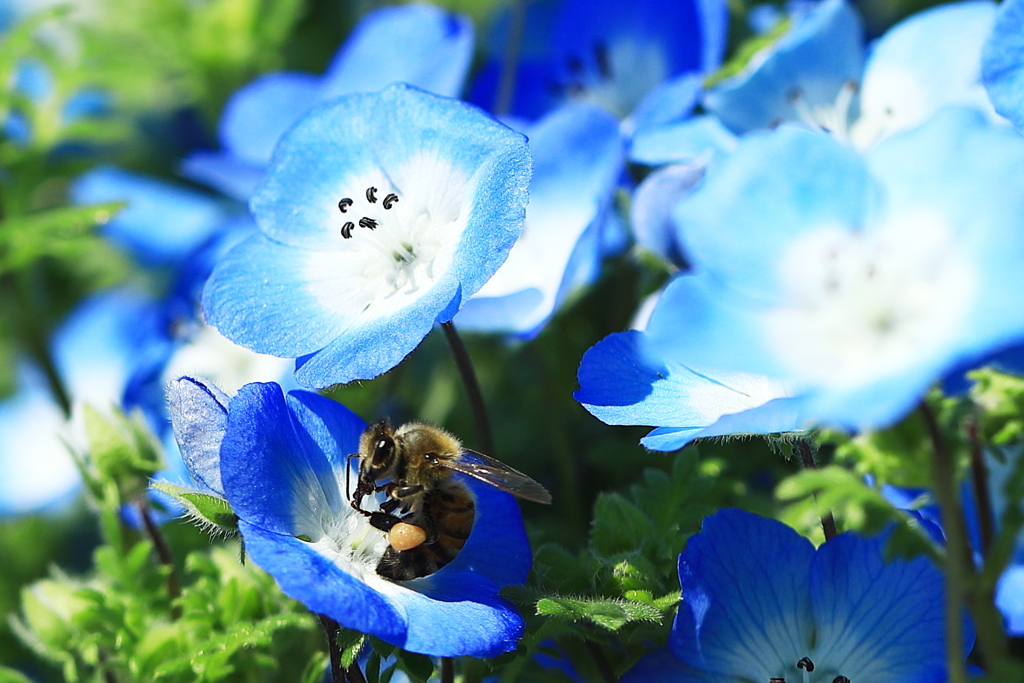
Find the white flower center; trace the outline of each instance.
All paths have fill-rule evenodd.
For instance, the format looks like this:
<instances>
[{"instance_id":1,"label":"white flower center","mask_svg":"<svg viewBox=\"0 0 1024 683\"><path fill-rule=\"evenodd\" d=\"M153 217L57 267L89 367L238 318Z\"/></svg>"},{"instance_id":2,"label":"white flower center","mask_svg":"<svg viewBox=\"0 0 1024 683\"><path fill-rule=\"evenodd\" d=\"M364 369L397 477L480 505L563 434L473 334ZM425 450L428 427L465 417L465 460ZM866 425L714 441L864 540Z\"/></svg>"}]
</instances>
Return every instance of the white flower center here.
<instances>
[{"instance_id":1,"label":"white flower center","mask_svg":"<svg viewBox=\"0 0 1024 683\"><path fill-rule=\"evenodd\" d=\"M801 89L797 88L792 91L789 96L790 101L799 118L803 123L816 130L829 133L839 140L845 143L849 142L851 126L850 119L850 110L859 85L853 81L847 81L840 89L834 102L815 105L809 103Z\"/></svg>"},{"instance_id":2,"label":"white flower center","mask_svg":"<svg viewBox=\"0 0 1024 683\"><path fill-rule=\"evenodd\" d=\"M436 154L422 153L411 159L400 168L388 174L378 169L347 180L344 187L338 189L329 225L334 248L311 254L308 263L309 281L317 284L311 291L325 307L354 322L363 317L377 318L399 310L424 294L447 272L471 212L472 193L467 175Z\"/></svg>"},{"instance_id":3,"label":"white flower center","mask_svg":"<svg viewBox=\"0 0 1024 683\"><path fill-rule=\"evenodd\" d=\"M782 258L780 274L784 302L765 314L766 333L775 352L798 378L816 386L853 387L912 367L941 352L960 325L974 297L975 272L959 253L951 231L939 216L918 212L890 222L879 230L868 233L827 226L797 239Z\"/></svg>"},{"instance_id":4,"label":"white flower center","mask_svg":"<svg viewBox=\"0 0 1024 683\"><path fill-rule=\"evenodd\" d=\"M244 385L251 382L281 381L289 375L294 365L294 360L256 353L231 342L210 326L202 325L183 346L176 351L166 366L162 376L162 383L165 387L169 382L182 376L200 377L208 380L229 395L233 395Z\"/></svg>"}]
</instances>

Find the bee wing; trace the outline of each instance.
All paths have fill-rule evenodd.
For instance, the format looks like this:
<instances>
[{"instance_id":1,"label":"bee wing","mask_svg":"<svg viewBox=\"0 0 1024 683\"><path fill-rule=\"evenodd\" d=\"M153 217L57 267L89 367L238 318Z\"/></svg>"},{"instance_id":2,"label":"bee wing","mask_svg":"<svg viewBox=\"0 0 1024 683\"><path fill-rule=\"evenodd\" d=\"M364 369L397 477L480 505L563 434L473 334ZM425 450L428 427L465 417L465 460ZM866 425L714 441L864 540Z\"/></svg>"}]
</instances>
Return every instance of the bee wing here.
<instances>
[{"instance_id":1,"label":"bee wing","mask_svg":"<svg viewBox=\"0 0 1024 683\"><path fill-rule=\"evenodd\" d=\"M470 458L462 457L439 460L437 464L477 479L523 499L549 505L552 501L550 493L540 484L528 476L500 461L478 452L466 450L464 454L469 454Z\"/></svg>"}]
</instances>

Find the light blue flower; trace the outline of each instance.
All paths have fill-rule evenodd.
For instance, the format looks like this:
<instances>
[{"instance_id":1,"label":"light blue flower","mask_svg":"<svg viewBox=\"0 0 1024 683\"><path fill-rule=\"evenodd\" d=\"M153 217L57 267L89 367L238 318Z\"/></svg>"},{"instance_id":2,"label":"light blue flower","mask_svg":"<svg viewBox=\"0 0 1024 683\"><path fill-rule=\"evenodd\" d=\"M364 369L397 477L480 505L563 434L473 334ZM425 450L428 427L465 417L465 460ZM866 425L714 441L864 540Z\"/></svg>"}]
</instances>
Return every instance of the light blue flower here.
<instances>
[{"instance_id":1,"label":"light blue flower","mask_svg":"<svg viewBox=\"0 0 1024 683\"><path fill-rule=\"evenodd\" d=\"M531 162L525 139L471 106L396 83L380 93L345 96L315 109L290 130L278 148L272 168L250 205L262 233L233 248L216 267L203 294L206 319L228 338L258 352L299 359L296 379L304 386L320 386L372 378L392 368L411 352L436 322L447 322L502 264L523 227Z\"/></svg>"},{"instance_id":2,"label":"light blue flower","mask_svg":"<svg viewBox=\"0 0 1024 683\"><path fill-rule=\"evenodd\" d=\"M679 204L673 214L696 273L679 276L659 305L667 324L648 331L653 358L699 368L711 378L724 371L767 376L791 388L801 426L825 424L852 429L880 428L899 420L948 370L1024 339L1024 315L1017 298L1024 285L1024 194L1024 139L1006 126L991 124L976 110L948 108L917 129L888 138L861 155L827 136L792 128L747 137L737 152L711 168L702 187Z\"/></svg>"},{"instance_id":3,"label":"light blue flower","mask_svg":"<svg viewBox=\"0 0 1024 683\"><path fill-rule=\"evenodd\" d=\"M70 189L71 199L79 205L119 201L127 204L114 218L101 227L101 233L114 243L130 252L143 263L162 265L179 263L213 236L228 218L228 211L224 205L213 198L192 190L111 166L100 166L85 173L73 182Z\"/></svg>"},{"instance_id":4,"label":"light blue flower","mask_svg":"<svg viewBox=\"0 0 1024 683\"><path fill-rule=\"evenodd\" d=\"M514 608L496 594L502 586L524 582L532 560L517 503L510 495L475 481L465 480L476 499L477 516L470 537L456 559L432 575L396 584L376 574L376 566L387 544L386 537L351 507L344 491L355 486L356 469L347 456L356 452L365 422L338 403L306 391L294 391L285 396L275 384L249 384L225 405L225 396L202 383L184 377L172 385L172 406L175 392L187 394L175 411L175 427L184 452L192 454L193 475L215 493L222 489L239 520L247 554L277 580L283 591L318 613L332 617L342 625L377 637L410 651L436 656L490 657L514 649L524 624Z\"/></svg>"},{"instance_id":5,"label":"light blue flower","mask_svg":"<svg viewBox=\"0 0 1024 683\"><path fill-rule=\"evenodd\" d=\"M132 371L139 359L167 352L156 340L154 330L159 324L157 305L146 296L131 290L114 290L85 300L68 317L52 337L51 350L55 368L71 403L72 415L68 418L53 395L42 371L26 359L18 368L19 389L14 395L0 402L0 514L18 514L59 508L76 494L81 484L81 478L68 447L85 448L83 409L86 403L103 412L120 403Z\"/></svg>"},{"instance_id":6,"label":"light blue flower","mask_svg":"<svg viewBox=\"0 0 1024 683\"><path fill-rule=\"evenodd\" d=\"M927 558L884 561L885 535L868 539L847 532L817 547L782 523L739 510L725 509L705 519L701 532L689 540L678 561L682 598L667 647L647 656L622 678L624 683L768 681L772 680L830 682L841 676L850 681L914 681L918 683L941 683L946 680L943 575ZM965 623L965 656L973 641L973 629Z\"/></svg>"},{"instance_id":7,"label":"light blue flower","mask_svg":"<svg viewBox=\"0 0 1024 683\"><path fill-rule=\"evenodd\" d=\"M449 13L426 3L413 3L406 5L382 8L368 14L360 21L336 55L323 76L291 72L264 75L236 92L226 106L218 128L222 150L195 152L184 161L183 170L186 175L241 201L247 201L265 172L276 144L287 129L314 106L342 95L380 90L394 82L404 82L440 95L454 97L459 95L472 58L474 37L471 23L466 17Z\"/></svg>"},{"instance_id":8,"label":"light blue flower","mask_svg":"<svg viewBox=\"0 0 1024 683\"><path fill-rule=\"evenodd\" d=\"M625 239L611 203L624 161L624 144L616 118L597 106L580 104L563 106L523 131L529 138L534 167L524 229L506 261L455 317L460 330L507 333L527 337L536 334L567 298L598 275L602 257L620 249Z\"/></svg>"},{"instance_id":9,"label":"light blue flower","mask_svg":"<svg viewBox=\"0 0 1024 683\"><path fill-rule=\"evenodd\" d=\"M631 159L653 165L701 160L736 146L728 137L786 123L797 123L828 132L863 149L892 134L918 126L945 105L973 106L995 118L981 82L981 52L995 18L996 4L983 0L952 3L919 12L893 26L867 49L864 45L862 21L854 8L844 0L827 0L790 18L794 26L779 39L756 54L740 73L712 86L702 99L707 115L642 131L632 139Z\"/></svg>"},{"instance_id":10,"label":"light blue flower","mask_svg":"<svg viewBox=\"0 0 1024 683\"><path fill-rule=\"evenodd\" d=\"M1024 3L1019 0L1006 0L1000 4L996 20L983 52L982 63L984 83L993 105L998 113L1010 120L1019 129L1024 130Z\"/></svg>"}]
</instances>

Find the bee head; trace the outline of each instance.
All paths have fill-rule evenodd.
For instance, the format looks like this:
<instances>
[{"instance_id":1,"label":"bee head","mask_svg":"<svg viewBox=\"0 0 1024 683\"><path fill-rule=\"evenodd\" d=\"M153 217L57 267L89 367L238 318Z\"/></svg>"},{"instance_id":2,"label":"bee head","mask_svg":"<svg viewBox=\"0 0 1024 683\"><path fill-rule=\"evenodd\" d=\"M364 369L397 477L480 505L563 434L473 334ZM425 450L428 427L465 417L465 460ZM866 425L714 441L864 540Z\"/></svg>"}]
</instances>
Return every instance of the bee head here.
<instances>
[{"instance_id":1,"label":"bee head","mask_svg":"<svg viewBox=\"0 0 1024 683\"><path fill-rule=\"evenodd\" d=\"M376 481L387 477L396 460L397 450L392 428L387 420L381 420L368 427L361 437L360 452L361 459L359 473L359 482L372 486Z\"/></svg>"}]
</instances>

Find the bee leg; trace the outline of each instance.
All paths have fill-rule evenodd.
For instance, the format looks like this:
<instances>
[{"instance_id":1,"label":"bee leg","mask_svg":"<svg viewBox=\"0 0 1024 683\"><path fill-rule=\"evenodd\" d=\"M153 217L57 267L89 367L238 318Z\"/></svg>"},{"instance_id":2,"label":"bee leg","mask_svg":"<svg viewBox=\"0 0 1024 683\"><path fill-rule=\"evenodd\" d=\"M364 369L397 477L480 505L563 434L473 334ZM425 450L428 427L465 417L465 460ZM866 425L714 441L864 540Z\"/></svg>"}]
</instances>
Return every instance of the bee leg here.
<instances>
[{"instance_id":1,"label":"bee leg","mask_svg":"<svg viewBox=\"0 0 1024 683\"><path fill-rule=\"evenodd\" d=\"M406 485L397 487L391 491L390 495L394 498L399 498L397 499L405 498L422 493L423 489L423 485Z\"/></svg>"},{"instance_id":2,"label":"bee leg","mask_svg":"<svg viewBox=\"0 0 1024 683\"><path fill-rule=\"evenodd\" d=\"M385 513L391 514L402 505L402 501L393 498L387 500L379 506L381 511Z\"/></svg>"},{"instance_id":3,"label":"bee leg","mask_svg":"<svg viewBox=\"0 0 1024 683\"><path fill-rule=\"evenodd\" d=\"M384 532L388 532L398 523L402 521L400 517L384 512L377 511L369 514L369 521L370 525Z\"/></svg>"}]
</instances>

